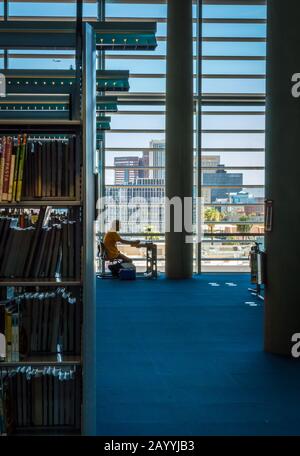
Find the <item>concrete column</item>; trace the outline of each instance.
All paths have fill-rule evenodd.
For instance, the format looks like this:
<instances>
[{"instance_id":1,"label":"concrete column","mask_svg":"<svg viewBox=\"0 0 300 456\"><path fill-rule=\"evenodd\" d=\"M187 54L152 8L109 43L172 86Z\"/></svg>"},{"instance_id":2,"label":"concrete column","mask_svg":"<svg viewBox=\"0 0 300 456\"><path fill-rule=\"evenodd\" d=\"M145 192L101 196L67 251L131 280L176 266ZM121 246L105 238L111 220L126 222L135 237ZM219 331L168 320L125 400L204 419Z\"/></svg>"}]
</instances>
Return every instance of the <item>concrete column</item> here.
<instances>
[{"instance_id":1,"label":"concrete column","mask_svg":"<svg viewBox=\"0 0 300 456\"><path fill-rule=\"evenodd\" d=\"M166 197L170 199L178 196L182 202L182 215L184 210L184 197L192 197L193 191L193 60L192 37L192 0L169 0L168 5L167 73L166 94ZM193 271L193 245L186 243L186 237L189 233L183 228L182 232L176 232L172 210L170 219L168 219L168 211L166 211L166 220L170 225L170 230L166 234L166 274L168 278L177 279L191 278Z\"/></svg>"},{"instance_id":2,"label":"concrete column","mask_svg":"<svg viewBox=\"0 0 300 456\"><path fill-rule=\"evenodd\" d=\"M273 227L272 232L266 234L267 268L268 282L266 292L265 315L265 349L269 352L280 354L290 355L292 345L291 338L294 333L300 333L300 211L300 98L292 97L292 75L300 72L299 31L300 17L300 7L299 0L291 0L287 3L280 0L273 0L268 3L267 95L266 154L266 198L273 200Z\"/></svg>"}]
</instances>

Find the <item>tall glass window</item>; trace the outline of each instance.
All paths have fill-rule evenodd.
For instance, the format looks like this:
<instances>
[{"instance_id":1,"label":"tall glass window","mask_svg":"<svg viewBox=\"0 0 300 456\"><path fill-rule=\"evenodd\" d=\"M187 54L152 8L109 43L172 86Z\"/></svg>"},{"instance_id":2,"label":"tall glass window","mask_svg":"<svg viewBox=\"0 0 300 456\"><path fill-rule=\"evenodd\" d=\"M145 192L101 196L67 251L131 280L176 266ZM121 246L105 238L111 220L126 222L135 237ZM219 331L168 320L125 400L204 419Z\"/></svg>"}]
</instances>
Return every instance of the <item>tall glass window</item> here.
<instances>
[{"instance_id":1,"label":"tall glass window","mask_svg":"<svg viewBox=\"0 0 300 456\"><path fill-rule=\"evenodd\" d=\"M249 271L249 254L250 246L256 241L264 243L264 207L265 87L266 31L266 7L262 1L244 2L234 5L206 0L201 11L202 20L199 47L199 58L201 73L199 96L199 127L202 133L198 152L200 157L198 172L199 191L204 201L204 236L198 261L201 271Z\"/></svg>"},{"instance_id":2,"label":"tall glass window","mask_svg":"<svg viewBox=\"0 0 300 456\"><path fill-rule=\"evenodd\" d=\"M195 248L195 271L249 271L248 255L251 245L256 241L263 242L265 91L266 7L261 0L233 5L210 0L204 0L202 8L196 0L193 6L194 29L195 147L195 193L203 197L205 221L202 227L203 237L200 252ZM158 21L158 48L152 52L132 52L106 53L106 69L130 69L130 90L128 94L118 94L119 111L112 116L111 131L106 134L105 164L105 194L112 198L108 210L107 224L114 218L121 218L123 236L145 238L152 237L159 246L160 270L164 270L164 206L158 200L164 194L165 164L165 78L166 74L167 2L106 0L106 20ZM138 250L129 249L128 253L134 255L143 268L143 258ZM130 207L131 198L138 207Z\"/></svg>"},{"instance_id":3,"label":"tall glass window","mask_svg":"<svg viewBox=\"0 0 300 456\"><path fill-rule=\"evenodd\" d=\"M105 68L111 70L130 70L130 92L118 94L118 113L112 114L111 130L105 135L105 191L108 202L106 222L107 227L114 218L120 218L122 237L154 240L158 247L158 268L163 272L165 256L164 233L165 153L165 100L166 70L166 29L167 7L166 1L156 2L147 1L135 2L125 1L111 2L107 0L106 5L106 21L157 21L157 35L158 45L156 51L121 51L117 53L107 52L105 59ZM135 258L138 270L145 270L145 252L124 245L121 250Z\"/></svg>"}]
</instances>

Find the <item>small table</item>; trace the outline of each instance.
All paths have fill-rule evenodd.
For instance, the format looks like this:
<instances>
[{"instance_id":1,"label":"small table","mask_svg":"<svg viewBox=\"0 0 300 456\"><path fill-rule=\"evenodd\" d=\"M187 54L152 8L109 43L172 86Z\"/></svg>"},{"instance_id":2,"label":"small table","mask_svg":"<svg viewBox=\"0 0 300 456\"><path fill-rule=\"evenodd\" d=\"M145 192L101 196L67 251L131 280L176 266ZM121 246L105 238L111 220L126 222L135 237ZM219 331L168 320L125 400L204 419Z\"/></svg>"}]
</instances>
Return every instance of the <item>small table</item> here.
<instances>
[{"instance_id":1,"label":"small table","mask_svg":"<svg viewBox=\"0 0 300 456\"><path fill-rule=\"evenodd\" d=\"M144 243L139 243L138 248L146 248L146 274L151 274L151 277L156 278L157 278L157 245L151 242L142 242Z\"/></svg>"}]
</instances>

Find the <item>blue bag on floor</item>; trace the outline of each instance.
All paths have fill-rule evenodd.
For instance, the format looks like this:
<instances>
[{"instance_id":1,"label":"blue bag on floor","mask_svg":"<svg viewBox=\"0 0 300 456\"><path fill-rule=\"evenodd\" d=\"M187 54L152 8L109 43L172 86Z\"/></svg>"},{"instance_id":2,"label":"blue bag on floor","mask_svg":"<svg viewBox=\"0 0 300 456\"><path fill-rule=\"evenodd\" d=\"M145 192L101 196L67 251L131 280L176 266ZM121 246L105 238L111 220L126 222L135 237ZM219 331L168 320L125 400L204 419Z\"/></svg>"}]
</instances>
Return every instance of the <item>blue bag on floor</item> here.
<instances>
[{"instance_id":1,"label":"blue bag on floor","mask_svg":"<svg viewBox=\"0 0 300 456\"><path fill-rule=\"evenodd\" d=\"M136 278L136 267L131 263L122 263L121 267L119 271L119 276L120 280L135 280Z\"/></svg>"}]
</instances>

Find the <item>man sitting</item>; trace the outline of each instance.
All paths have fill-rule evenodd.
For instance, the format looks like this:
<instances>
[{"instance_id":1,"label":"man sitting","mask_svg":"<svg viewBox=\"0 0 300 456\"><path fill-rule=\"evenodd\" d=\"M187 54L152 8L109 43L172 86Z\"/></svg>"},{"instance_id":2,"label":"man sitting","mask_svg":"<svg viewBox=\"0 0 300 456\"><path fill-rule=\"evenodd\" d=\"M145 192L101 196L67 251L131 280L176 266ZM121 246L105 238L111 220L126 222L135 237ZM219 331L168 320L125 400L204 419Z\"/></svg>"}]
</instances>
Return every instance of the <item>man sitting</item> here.
<instances>
[{"instance_id":1,"label":"man sitting","mask_svg":"<svg viewBox=\"0 0 300 456\"><path fill-rule=\"evenodd\" d=\"M120 252L117 247L117 242L126 245L130 245L138 248L140 241L136 240L137 241L128 241L121 238L119 234L120 228L120 220L116 220L112 222L110 230L105 234L103 241L105 249L107 256L110 261L117 260L122 260L126 262L132 263L132 260L128 257Z\"/></svg>"}]
</instances>

